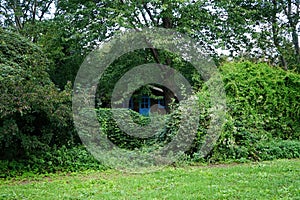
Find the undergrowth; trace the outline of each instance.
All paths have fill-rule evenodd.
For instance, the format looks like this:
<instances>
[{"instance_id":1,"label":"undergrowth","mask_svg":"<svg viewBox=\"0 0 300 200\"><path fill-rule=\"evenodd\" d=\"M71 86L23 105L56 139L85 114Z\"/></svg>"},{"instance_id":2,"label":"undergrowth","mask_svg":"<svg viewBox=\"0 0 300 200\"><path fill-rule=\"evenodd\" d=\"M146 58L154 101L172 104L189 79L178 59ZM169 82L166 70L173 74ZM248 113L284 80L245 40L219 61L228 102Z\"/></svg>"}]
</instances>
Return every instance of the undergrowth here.
<instances>
[{"instance_id":1,"label":"undergrowth","mask_svg":"<svg viewBox=\"0 0 300 200\"><path fill-rule=\"evenodd\" d=\"M201 157L199 150L203 142L203 136L207 134L206 130L209 125L210 117L208 112L210 105L208 98L209 95L205 87L197 93L202 110L199 117L200 122L197 136L190 150L177 163L205 162L218 163L227 161L242 162L269 160L284 158L300 158L300 106L299 102L300 96L300 75L292 72L288 72L278 68L268 66L267 64L255 64L248 62L242 63L228 63L220 68L224 83L226 94L227 105L226 122L223 124L221 133L211 152L205 157ZM64 171L78 171L88 169L102 170L106 169L105 163L101 163L93 158L83 146L72 146L68 147L64 146L59 148L54 146L42 152L38 152L27 155L27 158L16 160L0 160L0 177L8 177L20 175L26 173L44 173ZM117 145L122 148L133 149L140 148L144 145L151 145L158 142L161 144L172 139L178 129L180 122L180 111L176 110L172 113L166 116L167 122L166 128L159 133L154 137L146 141L129 136L124 137L124 133L120 130L114 121L109 110L100 110L98 112L102 131ZM134 121L140 124L146 124L149 122L143 117L139 117L137 113L132 113L134 117Z\"/></svg>"}]
</instances>

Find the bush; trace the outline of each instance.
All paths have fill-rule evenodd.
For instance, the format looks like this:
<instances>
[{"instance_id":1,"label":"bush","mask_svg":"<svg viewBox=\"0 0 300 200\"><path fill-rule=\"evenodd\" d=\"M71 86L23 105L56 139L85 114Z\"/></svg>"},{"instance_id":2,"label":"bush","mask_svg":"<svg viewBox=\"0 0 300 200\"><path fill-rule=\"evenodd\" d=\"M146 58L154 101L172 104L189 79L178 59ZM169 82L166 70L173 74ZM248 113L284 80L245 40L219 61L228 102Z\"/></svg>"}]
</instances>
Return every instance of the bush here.
<instances>
[{"instance_id":1,"label":"bush","mask_svg":"<svg viewBox=\"0 0 300 200\"><path fill-rule=\"evenodd\" d=\"M26 159L10 160L12 161L4 160L0 160L0 178L12 177L16 176L20 176L24 174L43 174L59 172L74 172L91 169L94 170L103 170L107 168L98 161L82 146L76 146L67 148L65 145L59 148L55 146L48 151L44 152L40 152L33 155L29 155Z\"/></svg>"},{"instance_id":2,"label":"bush","mask_svg":"<svg viewBox=\"0 0 300 200\"><path fill-rule=\"evenodd\" d=\"M300 123L299 119L300 113L300 75L295 73L285 71L279 68L271 67L266 64L254 64L247 62L242 63L225 64L221 69L226 91L228 105L230 114L235 120L239 120L246 128L252 132L258 132L262 134L266 132L271 133L273 137L284 139L300 139Z\"/></svg>"},{"instance_id":3,"label":"bush","mask_svg":"<svg viewBox=\"0 0 300 200\"><path fill-rule=\"evenodd\" d=\"M270 151L256 144L263 144L267 141L269 145L273 144L278 148L282 147L279 143L285 144L286 141L294 140L296 145L300 145L296 142L300 139L300 123L299 119L300 113L300 75L295 73L284 71L282 69L271 67L266 64L254 64L247 62L241 63L230 63L226 64L220 68L224 81L227 98L228 113L227 114L227 121L224 125L222 133L220 138L210 157L211 160L216 161L231 159L245 159L254 160L269 159L273 157L283 158L281 151L277 151L278 155L274 155L275 150L271 151L269 157L265 154ZM299 149L290 146L288 148L294 148L293 151L298 151L293 157L299 156Z\"/></svg>"},{"instance_id":4,"label":"bush","mask_svg":"<svg viewBox=\"0 0 300 200\"><path fill-rule=\"evenodd\" d=\"M0 29L0 91L1 95L0 104L0 159L15 159L23 157L39 151L46 151L55 144L59 146L77 141L73 126L71 115L71 90L69 84L64 91L59 91L51 81L47 72L47 67L48 61L43 55L41 50L36 46L17 34L8 32Z\"/></svg>"},{"instance_id":5,"label":"bush","mask_svg":"<svg viewBox=\"0 0 300 200\"><path fill-rule=\"evenodd\" d=\"M160 143L162 135L164 135L164 130L158 132L153 134L154 133L150 132L154 130L152 128L146 129L150 131L149 133L146 132L142 133L146 136L152 134L152 137L142 138L136 137L128 134L128 132L134 133L136 130L134 126L137 124L141 126L152 125L148 117L143 116L136 112L132 110L123 109L119 109L118 116L119 119L122 119L123 125L126 126L127 130L126 132L120 128L115 120L111 109L104 108L100 108L96 110L102 133L106 135L109 140L117 146L121 148L129 149L130 150L147 146L149 146L155 143ZM125 111L129 112L129 113L133 121L128 121L126 114L125 116Z\"/></svg>"},{"instance_id":6,"label":"bush","mask_svg":"<svg viewBox=\"0 0 300 200\"><path fill-rule=\"evenodd\" d=\"M285 140L281 140L275 141L277 140L271 140L273 141L265 142L260 142L256 145L256 149L258 157L262 160L269 160L287 158L299 158L300 156L300 141Z\"/></svg>"},{"instance_id":7,"label":"bush","mask_svg":"<svg viewBox=\"0 0 300 200\"><path fill-rule=\"evenodd\" d=\"M274 158L295 157L299 156L298 142L300 135L300 107L299 102L300 96L300 75L295 73L284 71L278 68L273 68L265 64L254 64L247 62L241 63L229 63L220 68L225 87L228 111L225 116L226 120L222 128L221 134L214 148L206 158L212 162L216 162L230 160L261 160ZM182 111L178 109L174 108L170 114L164 116L166 125L164 130L147 139L140 139L136 137L130 136L123 132L115 122L109 109L98 109L98 115L102 130L108 137L113 142L120 147L131 149L140 148L144 146L156 144L162 146L171 141L177 133L180 125ZM210 124L210 117L209 108L211 107L210 94L205 85L196 95L199 97L199 105L200 111L198 133L196 138L190 149L185 153L194 160L203 160L199 151L202 146ZM134 111L130 111L133 118L138 124L144 125L149 123L147 120ZM287 152L294 152L290 154L279 151L271 150L270 144L274 144L275 149L285 146ZM127 127L133 127L124 116L120 115ZM188 133L188 125L183 126ZM263 148L262 144L267 145L268 148ZM270 151L270 157L266 156Z\"/></svg>"}]
</instances>

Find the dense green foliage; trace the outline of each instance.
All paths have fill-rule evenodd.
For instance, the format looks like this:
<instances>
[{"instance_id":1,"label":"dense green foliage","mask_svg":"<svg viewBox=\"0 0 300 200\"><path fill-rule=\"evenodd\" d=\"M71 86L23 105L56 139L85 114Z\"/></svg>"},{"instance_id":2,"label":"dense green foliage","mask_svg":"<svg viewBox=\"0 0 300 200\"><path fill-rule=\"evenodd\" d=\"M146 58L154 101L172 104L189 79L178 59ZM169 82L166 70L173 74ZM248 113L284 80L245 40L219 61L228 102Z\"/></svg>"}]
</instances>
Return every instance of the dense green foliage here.
<instances>
[{"instance_id":1,"label":"dense green foliage","mask_svg":"<svg viewBox=\"0 0 300 200\"><path fill-rule=\"evenodd\" d=\"M113 113L112 115L111 109L107 109L99 108L97 112L99 122L101 125L101 130L103 134L107 135L109 140L113 143L121 148L131 149L140 148L145 146L149 146L155 144L159 142L159 138L161 135L161 133L153 133L156 135L153 137L145 138L145 139L132 136L121 130L114 118ZM125 112L118 112L118 117L127 124L124 125L129 128L128 132L134 132L135 130L134 124L138 124L142 126L150 125L149 129L149 133L142 133L145 135L153 135L151 125L154 125L150 121L148 117L142 116L138 113L129 109L128 111L133 120L130 123L126 118Z\"/></svg>"},{"instance_id":2,"label":"dense green foliage","mask_svg":"<svg viewBox=\"0 0 300 200\"><path fill-rule=\"evenodd\" d=\"M72 172L90 169L97 170L103 170L108 168L103 164L96 160L83 146L79 146L69 147L64 146L60 147L54 146L51 148L49 148L45 151L40 151L33 154L26 158L14 160L0 160L0 178L11 177L26 175L43 174L61 172Z\"/></svg>"},{"instance_id":3,"label":"dense green foliage","mask_svg":"<svg viewBox=\"0 0 300 200\"><path fill-rule=\"evenodd\" d=\"M222 132L215 148L207 157L211 162L224 161L228 159L255 160L261 160L279 158L292 158L300 156L300 124L299 120L300 112L300 104L298 100L300 97L300 75L295 73L285 71L279 68L275 68L271 67L266 64L253 64L249 62L241 63L228 63L220 68L225 86L228 110L226 116L226 122L223 126ZM102 130L117 146L128 149L141 148L152 144L163 145L171 140L178 130L181 120L180 115L182 114L178 109L174 109L171 114L165 115L166 127L160 133L156 133L155 136L145 139L140 139L129 136L120 129L113 117L110 109L98 109L98 115ZM210 107L209 93L205 84L202 89L197 93L201 110L199 118L199 128L197 137L191 149L187 153L194 160L202 159L198 151L203 143L203 139L207 132L209 125L210 119L208 111ZM139 117L138 113L130 111L135 121L142 125L147 124L147 120L143 117ZM119 118L126 120L122 114ZM127 126L132 127L128 122Z\"/></svg>"},{"instance_id":4,"label":"dense green foliage","mask_svg":"<svg viewBox=\"0 0 300 200\"><path fill-rule=\"evenodd\" d=\"M36 46L17 34L5 31L0 28L0 91L1 95L0 104L0 149L1 159L21 158L37 151L46 150L55 144L59 146L73 143L75 135L72 123L72 119L70 113L71 92L70 87L61 92L51 81L47 72L48 61L43 55L42 51Z\"/></svg>"},{"instance_id":5,"label":"dense green foliage","mask_svg":"<svg viewBox=\"0 0 300 200\"><path fill-rule=\"evenodd\" d=\"M146 64L151 64L155 63L155 60L151 54L151 48L140 50L136 50L132 52L127 53L121 56L113 62L110 66L105 69L105 73L101 77L98 84L96 96L98 102L102 103L96 107L109 107L110 102L112 97L112 93L117 82L127 73L135 67ZM169 63L169 66L181 73L191 85L195 87L199 87L203 82L203 81L195 68L191 64L180 58L175 54L167 51L161 50L157 50L159 60L163 63ZM123 91L125 97L129 91L132 91L132 85L138 85L138 81L135 82L135 84L130 84L130 80L129 80L126 88L128 91ZM147 85L143 89L144 94L152 95L150 89L147 93ZM165 77L166 79L170 77L169 71L165 73L161 73L160 75ZM133 89L136 90L136 88Z\"/></svg>"},{"instance_id":6,"label":"dense green foliage","mask_svg":"<svg viewBox=\"0 0 300 200\"><path fill-rule=\"evenodd\" d=\"M68 82L73 82L75 79L78 70L82 61L86 54L87 50L83 49L82 36L66 31L64 30L72 30L73 24L59 19L55 19L57 20L47 21L39 24L37 28L39 33L39 37L37 39L37 45L41 46L45 56L52 62L48 66L48 70L50 77L54 84L58 86L61 90L65 87Z\"/></svg>"},{"instance_id":7,"label":"dense green foliage","mask_svg":"<svg viewBox=\"0 0 300 200\"><path fill-rule=\"evenodd\" d=\"M283 151L292 151L293 157L299 157L300 121L299 122L300 110L300 78L299 74L283 71L282 69L270 67L266 64L252 64L248 62L242 63L230 63L226 64L220 68L223 76L227 98L228 114L228 118L218 144L214 151L213 159L219 160L231 158L234 159L251 159L258 160L267 158L264 154L269 151L271 143L276 148L281 147ZM277 157L285 156L287 152L282 154L278 151ZM274 157L271 152L268 158Z\"/></svg>"},{"instance_id":8,"label":"dense green foliage","mask_svg":"<svg viewBox=\"0 0 300 200\"><path fill-rule=\"evenodd\" d=\"M300 139L300 125L299 121L300 111L300 105L299 101L300 95L300 75L295 73L289 72L263 64L253 64L246 62L247 63L227 64L221 68L224 78L226 93L228 97L230 112L239 117L239 120L249 128L258 130L262 130L266 132L271 133L274 138L291 139Z\"/></svg>"},{"instance_id":9,"label":"dense green foliage","mask_svg":"<svg viewBox=\"0 0 300 200\"><path fill-rule=\"evenodd\" d=\"M70 115L70 89L61 91L54 86L49 77L46 67L49 63L39 48L16 34L1 30L1 91L2 95L1 102L1 159L18 159L14 161L1 161L1 176L10 176L29 171L37 172L74 171L91 168L98 169L102 168L102 164L98 162L84 149L80 147L67 148L63 145L71 146L75 144L76 137ZM204 159L213 162L232 160L265 160L277 158L294 158L300 156L299 125L300 108L298 100L300 92L300 79L299 74L285 71L263 64L253 64L249 62L241 63L228 63L220 68L225 86L228 107L227 118L220 137L212 152ZM102 130L114 144L122 148L131 149L148 147L152 145L161 146L169 142L178 131L181 113L175 106L171 113L162 117L166 120L166 128L152 137L145 139L139 139L128 135L121 130L114 120L110 110L99 108L97 111ZM198 151L202 144L210 119L208 110L210 106L209 94L205 84L196 95L199 97L199 104L202 109L199 117L200 121L197 138L190 150L186 152L188 157L195 161L203 160ZM149 124L149 118L140 116L137 112L130 111L133 121L142 125Z\"/></svg>"}]
</instances>

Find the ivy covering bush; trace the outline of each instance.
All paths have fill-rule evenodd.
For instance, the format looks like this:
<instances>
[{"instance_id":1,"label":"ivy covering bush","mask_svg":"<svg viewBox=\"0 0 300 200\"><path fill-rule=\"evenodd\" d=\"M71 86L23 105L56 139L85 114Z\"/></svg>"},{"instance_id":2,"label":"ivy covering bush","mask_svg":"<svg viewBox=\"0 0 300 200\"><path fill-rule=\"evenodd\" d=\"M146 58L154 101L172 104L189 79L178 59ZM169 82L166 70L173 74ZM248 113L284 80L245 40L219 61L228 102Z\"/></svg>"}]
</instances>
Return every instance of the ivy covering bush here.
<instances>
[{"instance_id":1,"label":"ivy covering bush","mask_svg":"<svg viewBox=\"0 0 300 200\"><path fill-rule=\"evenodd\" d=\"M212 152L205 158L213 162L232 160L262 160L275 158L294 157L299 157L300 141L300 106L299 102L300 96L300 75L295 73L285 71L279 68L271 67L266 64L255 64L248 62L241 63L230 63L226 64L220 68L224 83L226 94L227 104L226 123L223 125L221 134ZM112 142L122 148L133 149L153 144L164 145L170 141L177 133L181 120L181 111L177 109L173 109L172 113L164 116L166 124L165 129L151 137L146 139L140 139L129 135L120 129L113 117L110 109L98 109L98 115L102 130ZM200 112L198 134L190 150L185 152L195 160L199 160L201 155L199 151L210 123L209 111L210 105L210 95L205 84L201 91L196 94L199 98L199 102ZM141 125L150 124L146 117L141 117L137 112L130 111L134 121ZM278 151L272 150L271 144L282 150ZM126 127L133 127L129 122ZM122 114L119 118L126 120Z\"/></svg>"},{"instance_id":2,"label":"ivy covering bush","mask_svg":"<svg viewBox=\"0 0 300 200\"><path fill-rule=\"evenodd\" d=\"M51 81L47 72L48 61L43 55L41 49L17 34L5 31L0 28L0 91L1 95L0 102L0 159L17 159L28 156L38 151L46 151L54 144L58 146L66 145L75 142L77 136L74 131L71 115L71 90L69 84L64 91L60 91Z\"/></svg>"},{"instance_id":3,"label":"ivy covering bush","mask_svg":"<svg viewBox=\"0 0 300 200\"><path fill-rule=\"evenodd\" d=\"M159 137L163 133L156 133L154 137L145 138L141 138L135 137L123 131L119 126L116 121L111 109L105 108L100 108L96 110L102 133L106 135L109 140L117 146L121 148L131 149L140 148L146 145L150 145L157 142ZM116 116L127 124L122 124L128 128L128 132L134 133L135 129L134 125L139 124L140 126L151 125L149 118L141 115L133 110L128 110L120 109ZM132 121L128 121L126 113L131 115ZM145 135L152 134L151 132L147 133L144 133ZM151 131L154 130L150 128L147 130Z\"/></svg>"},{"instance_id":4,"label":"ivy covering bush","mask_svg":"<svg viewBox=\"0 0 300 200\"><path fill-rule=\"evenodd\" d=\"M266 64L255 64L248 62L230 63L226 64L220 68L225 86L228 110L227 117L227 121L223 128L223 131L217 145L212 153L211 160L242 159L248 159L255 160L285 157L286 153L292 151L293 157L299 157L300 135L300 75L296 73L285 71L279 68L271 67ZM283 149L281 155L274 155L274 151L270 156L266 156L266 152L268 152L271 144Z\"/></svg>"}]
</instances>

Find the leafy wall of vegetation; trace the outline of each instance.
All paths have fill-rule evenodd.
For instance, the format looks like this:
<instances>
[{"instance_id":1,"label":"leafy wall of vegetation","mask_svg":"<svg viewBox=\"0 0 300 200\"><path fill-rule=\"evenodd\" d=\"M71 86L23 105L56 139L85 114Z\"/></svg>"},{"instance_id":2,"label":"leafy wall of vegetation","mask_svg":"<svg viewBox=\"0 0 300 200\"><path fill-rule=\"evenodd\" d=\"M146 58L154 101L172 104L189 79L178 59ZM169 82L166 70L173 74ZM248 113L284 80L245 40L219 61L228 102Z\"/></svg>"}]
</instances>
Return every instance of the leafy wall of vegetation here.
<instances>
[{"instance_id":1,"label":"leafy wall of vegetation","mask_svg":"<svg viewBox=\"0 0 300 200\"><path fill-rule=\"evenodd\" d=\"M291 158L300 156L300 123L299 119L300 113L300 74L285 71L279 68L271 67L266 64L255 64L248 62L242 62L240 63L227 63L220 68L225 87L227 102L227 106L226 123L223 125L221 134L218 141L212 152L205 158L213 162L239 159L244 160L261 160L277 158ZM166 127L163 131L148 139L139 139L129 136L121 130L116 123L109 109L99 109L98 114L102 131L109 136L115 144L120 147L129 149L140 148L154 143L162 145L171 140L178 130L181 119L180 117L181 113L177 108L170 114L165 116L166 123ZM209 93L205 85L197 94L199 98L199 106L202 108L200 113L198 135L191 149L186 153L195 160L201 160L199 149L203 143L203 139L207 132L209 125L210 119L208 110L210 106ZM139 118L137 113L131 111L133 118L143 125L147 124L144 118ZM120 114L120 118L125 117ZM129 123L127 127L132 127Z\"/></svg>"},{"instance_id":2,"label":"leafy wall of vegetation","mask_svg":"<svg viewBox=\"0 0 300 200\"><path fill-rule=\"evenodd\" d=\"M230 63L226 64L220 68L225 86L228 110L227 120L218 144L215 148L211 159L217 160L232 159L251 159L255 160L276 158L281 157L300 157L300 122L299 118L300 114L300 75L296 73L285 71L279 68L271 67L266 64L255 64L248 62L241 63ZM266 152L269 152L269 156L266 156Z\"/></svg>"},{"instance_id":3,"label":"leafy wall of vegetation","mask_svg":"<svg viewBox=\"0 0 300 200\"><path fill-rule=\"evenodd\" d=\"M71 115L71 90L69 85L65 90L61 91L51 82L47 69L49 62L43 55L42 50L26 39L17 34L0 29L0 91L1 95L0 102L0 158L9 160L18 158L27 157L38 151L47 151L51 146L55 145L60 146L70 144L75 142L77 137L74 130Z\"/></svg>"},{"instance_id":4,"label":"leafy wall of vegetation","mask_svg":"<svg viewBox=\"0 0 300 200\"><path fill-rule=\"evenodd\" d=\"M23 171L50 172L67 170L72 171L90 168L99 169L104 166L95 160L84 148L76 146L81 143L74 129L71 114L71 90L68 85L62 92L53 84L47 72L50 61L45 58L40 48L17 34L0 29L0 90L1 94L0 103L0 142L1 176L5 176L17 174ZM300 96L300 75L264 64L255 64L248 62L224 64L220 69L225 86L228 110L226 116L226 122L223 126L222 132L216 145L209 155L203 159L215 162L233 160L262 160L278 158L291 158L300 156L300 107L299 102ZM173 112L165 117L167 122L166 127L163 131L148 139L138 139L127 135L119 129L108 109L98 109L99 119L103 131L117 146L130 149L139 148L155 144L164 145L171 140L176 133L180 123L180 111L174 108ZM203 108L199 117L200 122L197 137L190 151L186 152L189 157L196 161L203 160L199 153L199 149L202 144L210 120L208 110L210 106L209 93L205 85L197 94L200 107ZM132 111L131 114L135 122L142 124L149 124L148 120Z\"/></svg>"}]
</instances>

